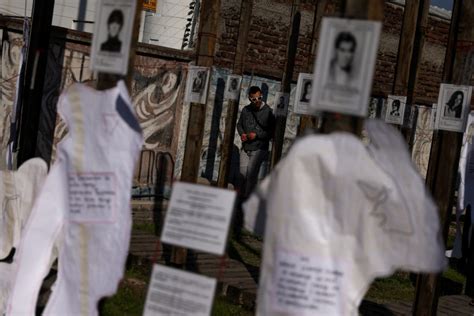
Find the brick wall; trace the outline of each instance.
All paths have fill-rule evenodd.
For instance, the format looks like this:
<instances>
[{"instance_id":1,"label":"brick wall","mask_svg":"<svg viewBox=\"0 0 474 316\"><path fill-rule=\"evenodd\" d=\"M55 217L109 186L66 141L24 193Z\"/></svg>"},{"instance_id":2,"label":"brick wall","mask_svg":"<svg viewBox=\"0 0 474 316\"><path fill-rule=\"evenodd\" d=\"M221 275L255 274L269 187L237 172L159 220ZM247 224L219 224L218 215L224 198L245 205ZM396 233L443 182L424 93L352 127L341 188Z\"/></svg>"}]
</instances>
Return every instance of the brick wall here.
<instances>
[{"instance_id":1,"label":"brick wall","mask_svg":"<svg viewBox=\"0 0 474 316\"><path fill-rule=\"evenodd\" d=\"M287 44L291 24L290 20L292 0L255 0L250 25L248 49L246 59L245 72L276 79L281 78L284 70ZM420 65L419 77L415 91L415 101L424 104L430 104L436 101L443 68L444 57L449 31L449 21L435 16L430 16L426 36L425 47ZM400 32L401 32L404 10L404 6L386 1L384 11L383 31L381 36L374 78L373 95L384 96L392 93L396 67ZM221 67L232 68L239 26L240 4L239 0L222 1L222 17L219 32L219 38L216 57L216 65ZM306 72L311 71L308 67L310 56L311 42L315 7L312 1L305 1L301 7L302 15L295 68L294 80L299 72ZM338 0L326 7L326 16L338 11Z\"/></svg>"}]
</instances>

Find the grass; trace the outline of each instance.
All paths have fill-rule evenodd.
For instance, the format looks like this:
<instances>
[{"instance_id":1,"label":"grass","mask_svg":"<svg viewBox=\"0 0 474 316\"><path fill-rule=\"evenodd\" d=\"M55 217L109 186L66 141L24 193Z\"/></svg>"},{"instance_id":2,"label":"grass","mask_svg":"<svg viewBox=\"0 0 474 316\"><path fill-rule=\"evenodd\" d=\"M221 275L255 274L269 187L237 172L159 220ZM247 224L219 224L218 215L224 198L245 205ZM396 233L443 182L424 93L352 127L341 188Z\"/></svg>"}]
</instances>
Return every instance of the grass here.
<instances>
[{"instance_id":1,"label":"grass","mask_svg":"<svg viewBox=\"0 0 474 316\"><path fill-rule=\"evenodd\" d=\"M147 233L155 235L155 227L154 223L134 223L132 229L134 231L138 231Z\"/></svg>"},{"instance_id":2,"label":"grass","mask_svg":"<svg viewBox=\"0 0 474 316\"><path fill-rule=\"evenodd\" d=\"M247 316L254 315L254 313L245 309L242 307L238 305L236 305L231 302L226 298L221 296L215 298L212 312L211 316Z\"/></svg>"},{"instance_id":3,"label":"grass","mask_svg":"<svg viewBox=\"0 0 474 316\"><path fill-rule=\"evenodd\" d=\"M385 278L376 279L371 285L367 293L366 294L365 299L379 303L383 303L389 301L409 301L413 300L415 293L415 289L410 278L410 274L405 272L396 272L395 274L389 277Z\"/></svg>"},{"instance_id":4,"label":"grass","mask_svg":"<svg viewBox=\"0 0 474 316\"><path fill-rule=\"evenodd\" d=\"M142 315L146 297L147 285L143 282L138 282L132 279L126 278L120 283L117 293L113 296L107 299L102 306L100 315L105 316L119 316L123 315L129 316Z\"/></svg>"},{"instance_id":5,"label":"grass","mask_svg":"<svg viewBox=\"0 0 474 316\"><path fill-rule=\"evenodd\" d=\"M151 271L151 267L137 266L131 266L126 271L124 279L120 284L118 292L112 297L106 300L101 309L101 315L142 315ZM410 273L404 272L397 272L388 278L381 278L374 281L366 294L365 299L381 304L391 301L413 301L415 294L415 277L410 278ZM248 232L243 232L240 239L230 238L228 250L229 256L244 263L247 267L256 268L260 267L262 252L262 240ZM243 316L254 315L252 312L222 296L217 296L214 301L212 313L213 316L228 315ZM454 264L442 274L442 291L443 295L460 293L465 283L465 276L456 270ZM155 234L155 224L149 223L147 224L133 224L133 230ZM453 244L454 238L451 233L448 240L448 247Z\"/></svg>"}]
</instances>

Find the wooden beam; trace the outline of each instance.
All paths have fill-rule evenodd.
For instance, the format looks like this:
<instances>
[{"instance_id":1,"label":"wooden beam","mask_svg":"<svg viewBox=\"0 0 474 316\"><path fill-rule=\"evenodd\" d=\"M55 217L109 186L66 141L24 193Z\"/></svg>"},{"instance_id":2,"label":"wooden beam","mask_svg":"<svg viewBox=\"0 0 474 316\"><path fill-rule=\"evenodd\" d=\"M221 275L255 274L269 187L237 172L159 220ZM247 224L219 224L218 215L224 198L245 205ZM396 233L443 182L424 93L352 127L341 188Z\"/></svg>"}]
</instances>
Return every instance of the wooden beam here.
<instances>
[{"instance_id":1,"label":"wooden beam","mask_svg":"<svg viewBox=\"0 0 474 316\"><path fill-rule=\"evenodd\" d=\"M227 188L234 144L234 140L236 124L239 107L239 100L228 100L224 134L222 146L221 158L217 183L219 187ZM239 33L236 48L236 53L234 61L233 73L237 75L242 75L245 65L245 60L248 44L248 36L250 28L250 24L252 14L253 0L242 0L241 5L239 25Z\"/></svg>"},{"instance_id":2,"label":"wooden beam","mask_svg":"<svg viewBox=\"0 0 474 316\"><path fill-rule=\"evenodd\" d=\"M293 76L295 62L297 51L299 32L301 20L301 15L299 8L300 0L294 0L292 9L290 35L287 48L285 69L283 74L282 83L282 92L290 94L291 90L291 83ZM276 116L275 121L275 129L273 141L271 161L271 167L274 168L281 158L283 147L287 116Z\"/></svg>"},{"instance_id":3,"label":"wooden beam","mask_svg":"<svg viewBox=\"0 0 474 316\"><path fill-rule=\"evenodd\" d=\"M430 0L415 0L406 2L399 45L398 49L396 70L394 83L391 94L407 96L407 104L413 105L414 90L421 61L426 29L429 15ZM414 129L417 121L413 120L413 125L402 128L402 132L410 148L412 147L414 138Z\"/></svg>"},{"instance_id":4,"label":"wooden beam","mask_svg":"<svg viewBox=\"0 0 474 316\"><path fill-rule=\"evenodd\" d=\"M432 146L428 172L427 184L433 194L439 210L443 238L446 243L453 204L455 185L462 141L462 133L443 131L438 131ZM474 59L474 5L473 1L455 0L446 55L443 82L464 85L470 85L470 80L474 72L474 64L465 61ZM420 276L417 281L417 292L413 311L413 315L436 315L439 293L440 275L430 274Z\"/></svg>"},{"instance_id":5,"label":"wooden beam","mask_svg":"<svg viewBox=\"0 0 474 316\"><path fill-rule=\"evenodd\" d=\"M206 108L204 104L191 103L190 107L186 142L182 170L181 181L189 182L193 183L197 182L203 136L205 126ZM220 0L203 0L201 6L198 39L196 63L197 66L211 67L213 63L215 51L220 10Z\"/></svg>"},{"instance_id":6,"label":"wooden beam","mask_svg":"<svg viewBox=\"0 0 474 316\"><path fill-rule=\"evenodd\" d=\"M317 49L317 45L319 37L320 24L324 15L328 14L327 9L330 0L318 0L315 9L313 23L312 38L312 42L310 50L310 53L306 70L308 73L312 73L314 69L314 63L316 56ZM298 127L297 135L304 135L306 130L313 130L317 128L318 122L318 118L314 116L306 115L302 115L300 118L300 123Z\"/></svg>"},{"instance_id":7,"label":"wooden beam","mask_svg":"<svg viewBox=\"0 0 474 316\"><path fill-rule=\"evenodd\" d=\"M190 107L185 148L181 178L181 181L193 183L197 183L203 137L205 127L206 111L206 104L190 103ZM220 0L202 0L200 16L198 37L196 63L197 66L211 67L213 64L217 37L217 33L220 13ZM186 263L187 252L185 248L173 247L171 262L180 267Z\"/></svg>"},{"instance_id":8,"label":"wooden beam","mask_svg":"<svg viewBox=\"0 0 474 316\"><path fill-rule=\"evenodd\" d=\"M17 167L29 159L37 156L37 144L39 125L39 121L41 113L41 101L43 98L43 87L47 69L48 55L52 24L52 22L55 0L36 0L33 2L31 30L27 47L25 75L23 85L22 93L19 97L21 98L21 112L19 120L19 144L17 162Z\"/></svg>"}]
</instances>

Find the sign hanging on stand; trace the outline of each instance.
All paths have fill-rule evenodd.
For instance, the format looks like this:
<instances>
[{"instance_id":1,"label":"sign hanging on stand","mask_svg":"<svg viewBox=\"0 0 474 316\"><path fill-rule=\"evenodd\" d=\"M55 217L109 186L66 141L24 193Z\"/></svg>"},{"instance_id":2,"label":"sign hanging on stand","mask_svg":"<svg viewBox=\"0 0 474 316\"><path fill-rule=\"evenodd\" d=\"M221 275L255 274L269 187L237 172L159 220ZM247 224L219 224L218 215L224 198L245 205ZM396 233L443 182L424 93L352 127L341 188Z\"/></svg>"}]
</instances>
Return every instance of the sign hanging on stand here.
<instances>
[{"instance_id":1,"label":"sign hanging on stand","mask_svg":"<svg viewBox=\"0 0 474 316\"><path fill-rule=\"evenodd\" d=\"M173 185L173 190L164 225L161 238L162 242L177 246L203 251L218 255L223 255L225 251L226 242L235 201L236 195L235 191L223 189L219 189L207 186L179 182Z\"/></svg>"},{"instance_id":2,"label":"sign hanging on stand","mask_svg":"<svg viewBox=\"0 0 474 316\"><path fill-rule=\"evenodd\" d=\"M436 129L457 132L464 132L467 117L469 113L472 90L472 86L460 86L449 84L441 84L438 100L438 103L436 119Z\"/></svg>"},{"instance_id":3,"label":"sign hanging on stand","mask_svg":"<svg viewBox=\"0 0 474 316\"><path fill-rule=\"evenodd\" d=\"M377 54L378 44L382 23L371 21L335 18L324 18L322 22L320 46L318 45L317 61L314 73L314 86L312 93L311 104L314 110L335 112L363 117L367 116L367 108Z\"/></svg>"},{"instance_id":4,"label":"sign hanging on stand","mask_svg":"<svg viewBox=\"0 0 474 316\"><path fill-rule=\"evenodd\" d=\"M405 113L406 103L407 96L399 96L389 95L387 98L387 104L385 116L385 122L398 125L403 125Z\"/></svg>"},{"instance_id":5,"label":"sign hanging on stand","mask_svg":"<svg viewBox=\"0 0 474 316\"><path fill-rule=\"evenodd\" d=\"M225 99L233 100L234 101L238 101L239 99L241 87L242 76L236 75L229 75L227 78L226 86L225 91L225 96L224 94Z\"/></svg>"},{"instance_id":6,"label":"sign hanging on stand","mask_svg":"<svg viewBox=\"0 0 474 316\"><path fill-rule=\"evenodd\" d=\"M275 94L275 98L274 105L273 109L276 116L287 116L288 110L289 99L289 95L288 93L276 92Z\"/></svg>"},{"instance_id":7,"label":"sign hanging on stand","mask_svg":"<svg viewBox=\"0 0 474 316\"><path fill-rule=\"evenodd\" d=\"M127 0L99 0L97 4L94 32L91 50L91 69L94 71L113 74L124 75L127 73L129 60L130 48L132 33L136 7L136 2Z\"/></svg>"},{"instance_id":8,"label":"sign hanging on stand","mask_svg":"<svg viewBox=\"0 0 474 316\"><path fill-rule=\"evenodd\" d=\"M185 102L189 102L202 104L206 104L207 97L210 72L208 67L190 66L188 72L188 76L186 84Z\"/></svg>"},{"instance_id":9,"label":"sign hanging on stand","mask_svg":"<svg viewBox=\"0 0 474 316\"><path fill-rule=\"evenodd\" d=\"M296 93L293 112L297 114L307 115L311 115L312 111L310 108L310 103L312 91L313 75L308 73L299 73L296 91Z\"/></svg>"},{"instance_id":10,"label":"sign hanging on stand","mask_svg":"<svg viewBox=\"0 0 474 316\"><path fill-rule=\"evenodd\" d=\"M143 316L169 315L210 315L216 286L216 279L168 267L161 265L155 264L153 270L147 296Z\"/></svg>"}]
</instances>

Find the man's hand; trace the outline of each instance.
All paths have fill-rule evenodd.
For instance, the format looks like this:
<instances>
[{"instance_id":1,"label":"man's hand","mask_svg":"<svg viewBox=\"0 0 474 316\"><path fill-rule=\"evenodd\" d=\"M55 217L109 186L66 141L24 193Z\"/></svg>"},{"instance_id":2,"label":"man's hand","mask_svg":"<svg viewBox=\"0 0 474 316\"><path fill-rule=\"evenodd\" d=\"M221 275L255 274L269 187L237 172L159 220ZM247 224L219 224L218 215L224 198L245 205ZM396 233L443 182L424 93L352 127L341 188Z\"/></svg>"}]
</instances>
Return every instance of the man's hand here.
<instances>
[{"instance_id":1,"label":"man's hand","mask_svg":"<svg viewBox=\"0 0 474 316\"><path fill-rule=\"evenodd\" d=\"M241 140L242 142L246 142L248 140L247 136L248 135L244 133L244 134L241 135Z\"/></svg>"},{"instance_id":2,"label":"man's hand","mask_svg":"<svg viewBox=\"0 0 474 316\"><path fill-rule=\"evenodd\" d=\"M248 137L250 140L254 140L256 137L257 136L255 132L250 132L252 133L249 133Z\"/></svg>"}]
</instances>

